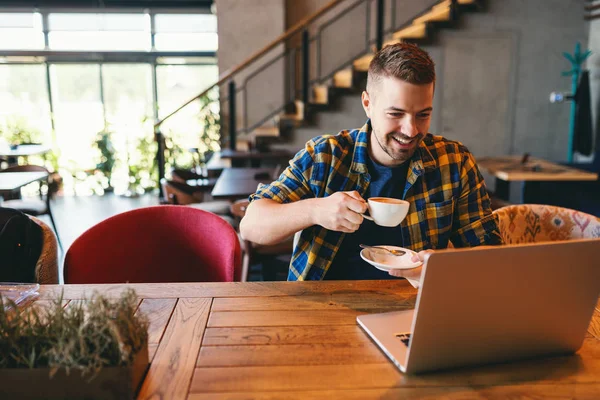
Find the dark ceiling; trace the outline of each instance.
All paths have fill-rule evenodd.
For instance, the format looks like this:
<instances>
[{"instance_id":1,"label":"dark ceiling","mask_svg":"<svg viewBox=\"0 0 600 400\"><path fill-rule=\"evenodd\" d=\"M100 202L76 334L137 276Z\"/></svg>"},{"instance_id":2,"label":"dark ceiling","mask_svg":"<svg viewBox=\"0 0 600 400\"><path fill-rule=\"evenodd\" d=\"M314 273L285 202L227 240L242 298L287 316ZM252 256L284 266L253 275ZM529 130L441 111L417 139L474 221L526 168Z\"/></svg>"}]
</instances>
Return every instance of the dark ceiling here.
<instances>
[{"instance_id":1,"label":"dark ceiling","mask_svg":"<svg viewBox=\"0 0 600 400\"><path fill-rule=\"evenodd\" d=\"M0 0L0 7L37 8L35 7L46 8L59 8L63 9L67 8L90 9L113 8L209 8L212 4L214 0Z\"/></svg>"}]
</instances>

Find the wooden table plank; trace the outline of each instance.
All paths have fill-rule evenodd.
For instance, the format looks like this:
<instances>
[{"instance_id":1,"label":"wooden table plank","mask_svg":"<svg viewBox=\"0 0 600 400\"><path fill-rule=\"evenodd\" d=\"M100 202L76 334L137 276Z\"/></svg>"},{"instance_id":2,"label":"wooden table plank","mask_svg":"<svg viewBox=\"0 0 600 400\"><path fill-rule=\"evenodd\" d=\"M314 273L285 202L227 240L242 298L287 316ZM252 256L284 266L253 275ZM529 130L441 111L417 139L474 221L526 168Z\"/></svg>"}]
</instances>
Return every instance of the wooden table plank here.
<instances>
[{"instance_id":1,"label":"wooden table plank","mask_svg":"<svg viewBox=\"0 0 600 400\"><path fill-rule=\"evenodd\" d=\"M213 303L212 312L221 311L259 311L266 310L270 311L293 310L332 310L351 309L358 310L387 309L394 310L413 309L416 301L416 293L376 293L367 297L363 296L357 296L356 293L341 293L339 294L325 294L301 296L277 297L235 298L221 298L215 299Z\"/></svg>"},{"instance_id":2,"label":"wooden table plank","mask_svg":"<svg viewBox=\"0 0 600 400\"><path fill-rule=\"evenodd\" d=\"M401 387L460 387L525 384L598 384L600 373L600 341L593 339L586 339L581 352L576 356L557 357L504 364L492 365L419 375L404 375L390 362L375 364L325 365L312 365L308 368L293 366L268 366L196 368L189 393L210 392L240 392L320 390L326 388L333 390L365 389Z\"/></svg>"},{"instance_id":3,"label":"wooden table plank","mask_svg":"<svg viewBox=\"0 0 600 400\"><path fill-rule=\"evenodd\" d=\"M539 385L533 384L502 386L448 387L433 387L415 388L411 387L352 390L286 391L266 391L249 393L245 392L207 393L192 393L187 400L242 400L246 399L265 400L277 400L281 399L294 400L325 400L336 399L353 400L376 399L392 400L399 399L444 399L449 400L482 399L488 400L495 399L519 398L554 399L596 399L600 397L600 384L566 384L562 385L546 384Z\"/></svg>"},{"instance_id":4,"label":"wooden table plank","mask_svg":"<svg viewBox=\"0 0 600 400\"><path fill-rule=\"evenodd\" d=\"M173 312L177 301L176 299L143 299L139 307L137 312L145 314L149 320L148 337L148 343L151 345L158 345L161 339Z\"/></svg>"},{"instance_id":5,"label":"wooden table plank","mask_svg":"<svg viewBox=\"0 0 600 400\"><path fill-rule=\"evenodd\" d=\"M600 340L600 311L597 309L595 309L588 329L588 333L589 333L594 337L599 340Z\"/></svg>"},{"instance_id":6,"label":"wooden table plank","mask_svg":"<svg viewBox=\"0 0 600 400\"><path fill-rule=\"evenodd\" d=\"M367 311L349 310L312 310L290 311L241 311L211 312L208 327L275 326L304 326L309 325L313 326L356 325L356 317L363 314L390 311L384 309L382 310L374 309Z\"/></svg>"},{"instance_id":7,"label":"wooden table plank","mask_svg":"<svg viewBox=\"0 0 600 400\"><path fill-rule=\"evenodd\" d=\"M148 347L148 351L149 363L152 363L159 345L157 344L150 344L149 342Z\"/></svg>"},{"instance_id":8,"label":"wooden table plank","mask_svg":"<svg viewBox=\"0 0 600 400\"><path fill-rule=\"evenodd\" d=\"M358 296L368 297L378 293L382 294L387 293L393 294L408 293L416 294L417 292L405 279L401 280L365 281L321 281L299 282L271 282L197 283L157 283L135 284L104 284L82 285L69 284L65 285L41 285L40 290L40 299L47 299L59 294L64 290L64 299L81 299L89 296L95 291L99 291L104 295L111 298L119 297L125 289L134 289L140 298L183 298L238 297L301 296L315 294L353 293Z\"/></svg>"},{"instance_id":9,"label":"wooden table plank","mask_svg":"<svg viewBox=\"0 0 600 400\"><path fill-rule=\"evenodd\" d=\"M211 299L179 299L174 311L143 384L138 398L142 399L151 398L183 398L187 395L190 381L202 339L210 309Z\"/></svg>"},{"instance_id":10,"label":"wooden table plank","mask_svg":"<svg viewBox=\"0 0 600 400\"><path fill-rule=\"evenodd\" d=\"M298 365L296 366L351 364L365 364L388 363L389 361L376 345L363 339L353 343L302 344L296 345L266 345L244 346L207 346L201 348L197 363L197 367L215 367L266 366L285 366Z\"/></svg>"},{"instance_id":11,"label":"wooden table plank","mask_svg":"<svg viewBox=\"0 0 600 400\"><path fill-rule=\"evenodd\" d=\"M189 393L206 392L239 392L301 390L319 390L323 388L338 389L351 389L399 386L403 375L390 363L380 363L378 364L359 364L327 366L313 366L306 368L295 366L271 366L208 368L196 368Z\"/></svg>"},{"instance_id":12,"label":"wooden table plank","mask_svg":"<svg viewBox=\"0 0 600 400\"><path fill-rule=\"evenodd\" d=\"M276 345L328 343L335 343L340 344L349 343L353 343L357 341L370 341L363 331L357 324L352 325L328 326L313 326L308 329L302 326L251 327L242 327L206 328L202 346L254 345L260 345L271 344Z\"/></svg>"}]
</instances>

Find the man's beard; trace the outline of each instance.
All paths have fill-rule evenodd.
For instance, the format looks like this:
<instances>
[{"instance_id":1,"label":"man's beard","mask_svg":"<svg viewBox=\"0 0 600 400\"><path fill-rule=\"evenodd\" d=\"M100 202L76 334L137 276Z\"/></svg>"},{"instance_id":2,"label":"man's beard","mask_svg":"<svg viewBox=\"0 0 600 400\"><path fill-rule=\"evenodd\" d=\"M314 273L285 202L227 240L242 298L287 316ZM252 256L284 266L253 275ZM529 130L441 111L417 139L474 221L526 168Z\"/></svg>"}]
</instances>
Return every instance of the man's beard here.
<instances>
[{"instance_id":1,"label":"man's beard","mask_svg":"<svg viewBox=\"0 0 600 400\"><path fill-rule=\"evenodd\" d=\"M402 134L386 134L384 138L388 138L388 141L394 141L394 137L405 140L410 141L413 145L410 149L394 151L389 145L385 145L381 142L377 133L373 130L373 134L377 142L380 147L389 157L395 161L406 161L412 157L424 135L420 133L412 139Z\"/></svg>"}]
</instances>

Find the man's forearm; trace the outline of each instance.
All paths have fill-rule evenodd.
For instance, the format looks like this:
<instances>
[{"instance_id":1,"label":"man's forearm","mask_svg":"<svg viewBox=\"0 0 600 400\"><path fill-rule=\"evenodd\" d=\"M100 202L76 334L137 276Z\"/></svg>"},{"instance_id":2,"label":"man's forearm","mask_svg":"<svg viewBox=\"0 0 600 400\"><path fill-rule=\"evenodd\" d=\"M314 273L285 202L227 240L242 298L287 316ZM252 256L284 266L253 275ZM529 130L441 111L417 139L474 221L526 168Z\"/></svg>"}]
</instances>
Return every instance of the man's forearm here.
<instances>
[{"instance_id":1,"label":"man's forearm","mask_svg":"<svg viewBox=\"0 0 600 400\"><path fill-rule=\"evenodd\" d=\"M268 199L261 199L254 201L249 205L245 215L241 222L240 231L243 238L252 242L265 245L275 244L300 231L315 224L314 219L316 203L320 199L308 199L286 204L281 204L275 201Z\"/></svg>"}]
</instances>

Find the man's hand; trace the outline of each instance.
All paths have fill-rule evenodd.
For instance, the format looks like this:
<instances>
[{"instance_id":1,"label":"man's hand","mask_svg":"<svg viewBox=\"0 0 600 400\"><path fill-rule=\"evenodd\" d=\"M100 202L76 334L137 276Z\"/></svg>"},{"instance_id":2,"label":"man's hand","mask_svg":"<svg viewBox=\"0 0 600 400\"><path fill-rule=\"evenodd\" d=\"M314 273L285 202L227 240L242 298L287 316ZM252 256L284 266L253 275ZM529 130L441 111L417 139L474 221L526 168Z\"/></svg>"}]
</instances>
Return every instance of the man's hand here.
<instances>
[{"instance_id":1,"label":"man's hand","mask_svg":"<svg viewBox=\"0 0 600 400\"><path fill-rule=\"evenodd\" d=\"M390 275L397 277L402 277L406 278L413 287L418 288L420 284L420 279L422 270L422 266L418 266L420 267L409 269L391 269L389 272ZM413 262L417 262L419 261L424 262L429 255L433 253L433 250L424 250L412 256L411 261Z\"/></svg>"},{"instance_id":2,"label":"man's hand","mask_svg":"<svg viewBox=\"0 0 600 400\"><path fill-rule=\"evenodd\" d=\"M326 229L348 233L356 232L363 221L363 214L367 209L367 202L355 191L350 192L337 192L327 197L320 199L314 210L313 219L314 223L320 225Z\"/></svg>"}]
</instances>

